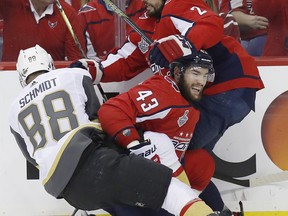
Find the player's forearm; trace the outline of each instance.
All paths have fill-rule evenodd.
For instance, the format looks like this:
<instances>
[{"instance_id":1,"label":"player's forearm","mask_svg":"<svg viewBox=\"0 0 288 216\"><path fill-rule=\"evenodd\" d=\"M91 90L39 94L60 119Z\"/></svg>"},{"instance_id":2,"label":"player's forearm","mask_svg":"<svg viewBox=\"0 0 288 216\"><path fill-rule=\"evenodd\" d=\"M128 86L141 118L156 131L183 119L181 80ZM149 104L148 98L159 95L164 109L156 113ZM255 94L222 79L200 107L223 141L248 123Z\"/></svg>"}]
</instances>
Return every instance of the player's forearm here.
<instances>
[{"instance_id":1,"label":"player's forearm","mask_svg":"<svg viewBox=\"0 0 288 216\"><path fill-rule=\"evenodd\" d=\"M144 56L141 52L135 45L130 42L124 44L121 48L116 50L116 49L112 52L101 62L103 66L104 70L104 74L101 80L101 82L117 82L122 81L129 80L145 70L145 69L149 67Z\"/></svg>"},{"instance_id":2,"label":"player's forearm","mask_svg":"<svg viewBox=\"0 0 288 216\"><path fill-rule=\"evenodd\" d=\"M140 140L139 134L138 133L135 127L135 122L132 121L133 117L128 115L134 112L131 110L127 110L127 104L124 104L119 101L116 100L119 98L112 98L106 102L102 105L98 112L99 119L102 127L105 132L109 135L114 138L117 143L118 144L126 148L128 144L135 140ZM126 108L126 111L122 110Z\"/></svg>"}]
</instances>

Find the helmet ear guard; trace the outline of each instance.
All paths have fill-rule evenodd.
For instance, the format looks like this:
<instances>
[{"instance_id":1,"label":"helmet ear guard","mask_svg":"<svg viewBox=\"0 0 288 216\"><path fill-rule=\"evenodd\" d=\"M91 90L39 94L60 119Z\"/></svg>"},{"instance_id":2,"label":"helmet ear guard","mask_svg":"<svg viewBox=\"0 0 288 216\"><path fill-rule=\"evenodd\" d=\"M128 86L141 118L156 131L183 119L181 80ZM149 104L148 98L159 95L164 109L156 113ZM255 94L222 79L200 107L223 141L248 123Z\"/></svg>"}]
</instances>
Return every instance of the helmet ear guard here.
<instances>
[{"instance_id":1,"label":"helmet ear guard","mask_svg":"<svg viewBox=\"0 0 288 216\"><path fill-rule=\"evenodd\" d=\"M24 50L20 50L16 65L16 68L19 76L19 80L22 87L24 87L27 85L26 81L28 76L39 71L47 71L47 72L52 70L55 69L53 60L50 54L47 53L43 48L38 45L35 46Z\"/></svg>"}]
</instances>

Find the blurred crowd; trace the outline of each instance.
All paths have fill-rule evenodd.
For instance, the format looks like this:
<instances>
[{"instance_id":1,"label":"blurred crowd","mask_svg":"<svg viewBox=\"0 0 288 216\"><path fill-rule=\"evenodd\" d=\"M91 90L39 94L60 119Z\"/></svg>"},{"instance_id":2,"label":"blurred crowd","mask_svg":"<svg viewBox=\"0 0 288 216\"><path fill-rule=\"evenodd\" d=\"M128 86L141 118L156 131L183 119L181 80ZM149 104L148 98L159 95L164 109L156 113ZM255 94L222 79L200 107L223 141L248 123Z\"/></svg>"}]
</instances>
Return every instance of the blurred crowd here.
<instances>
[{"instance_id":1,"label":"blurred crowd","mask_svg":"<svg viewBox=\"0 0 288 216\"><path fill-rule=\"evenodd\" d=\"M39 0L16 0L12 1L6 0L0 0L0 57L1 61L15 61L19 50L32 46L38 43L51 53L53 58L57 61L66 60L72 60L83 57L96 58L103 58L110 50L119 45L119 38L126 34L131 28L127 25L119 24L119 18L113 12L102 0L60 0L66 14L72 26L73 31L77 38L79 45L75 41L55 4L53 5L54 0L49 1ZM237 39L251 56L288 56L288 0L266 0L264 5L260 0L204 0L210 7L224 19L224 33ZM137 19L145 10L142 0L126 0L121 7L132 20ZM49 26L43 24L44 20L48 21ZM117 25L116 18L118 19Z\"/></svg>"}]
</instances>

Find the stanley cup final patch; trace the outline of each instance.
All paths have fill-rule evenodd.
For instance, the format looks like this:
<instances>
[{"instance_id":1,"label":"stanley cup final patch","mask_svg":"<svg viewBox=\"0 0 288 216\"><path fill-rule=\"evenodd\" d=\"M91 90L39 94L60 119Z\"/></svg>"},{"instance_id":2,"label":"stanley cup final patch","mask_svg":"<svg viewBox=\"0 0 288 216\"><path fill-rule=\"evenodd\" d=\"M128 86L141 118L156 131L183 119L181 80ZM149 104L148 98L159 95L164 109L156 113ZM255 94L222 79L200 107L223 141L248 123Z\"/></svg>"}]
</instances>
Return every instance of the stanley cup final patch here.
<instances>
[{"instance_id":1,"label":"stanley cup final patch","mask_svg":"<svg viewBox=\"0 0 288 216\"><path fill-rule=\"evenodd\" d=\"M138 42L138 47L143 54L144 54L148 51L149 45L141 36L141 40L142 41Z\"/></svg>"},{"instance_id":2,"label":"stanley cup final patch","mask_svg":"<svg viewBox=\"0 0 288 216\"><path fill-rule=\"evenodd\" d=\"M184 116L179 117L177 122L179 127L182 127L185 123L186 125L186 123L188 120L188 116L189 110L186 110L183 115Z\"/></svg>"}]
</instances>

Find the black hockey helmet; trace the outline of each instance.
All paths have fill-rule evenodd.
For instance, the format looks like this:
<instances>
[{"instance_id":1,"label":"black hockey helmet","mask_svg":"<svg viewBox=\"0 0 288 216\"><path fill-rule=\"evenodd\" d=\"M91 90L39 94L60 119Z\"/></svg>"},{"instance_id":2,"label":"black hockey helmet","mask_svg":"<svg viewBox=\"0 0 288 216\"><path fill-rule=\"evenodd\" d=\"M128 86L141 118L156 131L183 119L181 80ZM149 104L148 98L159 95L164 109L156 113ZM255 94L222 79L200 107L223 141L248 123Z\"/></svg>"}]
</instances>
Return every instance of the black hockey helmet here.
<instances>
[{"instance_id":1,"label":"black hockey helmet","mask_svg":"<svg viewBox=\"0 0 288 216\"><path fill-rule=\"evenodd\" d=\"M184 73L186 69L187 68L193 66L197 67L201 67L208 68L209 70L209 76L214 76L214 70L212 57L205 51L203 50L198 50L200 51L195 51L191 54L186 56L184 56L172 62L169 66L171 75L174 76L174 69L176 66L179 67L181 73Z\"/></svg>"}]
</instances>

